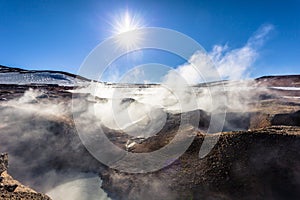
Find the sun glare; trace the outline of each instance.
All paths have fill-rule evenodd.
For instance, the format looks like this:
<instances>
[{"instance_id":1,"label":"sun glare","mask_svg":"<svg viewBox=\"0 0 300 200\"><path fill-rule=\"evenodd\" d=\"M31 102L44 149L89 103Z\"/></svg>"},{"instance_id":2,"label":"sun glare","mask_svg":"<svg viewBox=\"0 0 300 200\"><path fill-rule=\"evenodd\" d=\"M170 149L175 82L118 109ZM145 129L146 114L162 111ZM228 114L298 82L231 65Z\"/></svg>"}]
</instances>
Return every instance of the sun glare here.
<instances>
[{"instance_id":1,"label":"sun glare","mask_svg":"<svg viewBox=\"0 0 300 200\"><path fill-rule=\"evenodd\" d=\"M143 27L142 20L136 15L131 15L128 10L127 12L126 10L125 14L122 15L116 18L115 23L113 26L115 35L116 34L118 34L130 31Z\"/></svg>"},{"instance_id":2,"label":"sun glare","mask_svg":"<svg viewBox=\"0 0 300 200\"><path fill-rule=\"evenodd\" d=\"M142 19L136 15L131 15L127 10L123 15L116 17L115 23L113 25L113 32L116 36L117 41L116 42L120 47L128 49L132 49L138 46L142 40L142 35L140 31L137 30L145 26L142 24Z\"/></svg>"}]
</instances>

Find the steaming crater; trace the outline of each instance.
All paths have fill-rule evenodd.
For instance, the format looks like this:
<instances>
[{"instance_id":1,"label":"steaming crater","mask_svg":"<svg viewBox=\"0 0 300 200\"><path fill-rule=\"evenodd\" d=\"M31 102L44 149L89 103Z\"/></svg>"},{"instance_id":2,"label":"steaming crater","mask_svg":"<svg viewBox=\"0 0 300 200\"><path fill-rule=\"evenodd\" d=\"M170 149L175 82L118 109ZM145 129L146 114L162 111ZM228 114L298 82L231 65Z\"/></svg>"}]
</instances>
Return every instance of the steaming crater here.
<instances>
[{"instance_id":1,"label":"steaming crater","mask_svg":"<svg viewBox=\"0 0 300 200\"><path fill-rule=\"evenodd\" d=\"M82 174L77 177L78 178L73 178L74 180L67 182L57 186L46 193L46 194L54 200L81 200L85 199L90 200L110 200L110 198L108 198L106 193L100 188L101 184L100 185L101 182L99 176L95 174Z\"/></svg>"},{"instance_id":2,"label":"steaming crater","mask_svg":"<svg viewBox=\"0 0 300 200\"><path fill-rule=\"evenodd\" d=\"M0 88L0 110L2 118L0 126L0 151L10 153L10 173L24 184L59 199L64 191L72 190L71 194L77 194L79 186L88 190L94 187L96 196L100 195L100 181L94 177L79 177L84 173L100 174L104 181L102 186L110 197L132 197L140 191L145 191L144 199L149 199L153 193L171 199L177 199L169 191L183 191L181 195L196 194L197 190L189 189L194 187L202 191L204 185L210 184L215 186L202 193L208 195L217 192L212 188L218 188L209 166L220 166L217 162L223 163L224 167L219 168L227 181L234 180L234 176L224 169L230 168L230 162L237 169L246 162L244 158L250 155L249 151L230 144L249 137L260 144L263 152L272 152L272 148L264 147L264 142L272 141L265 132L276 132L276 128L256 131L257 128L263 128L274 125L286 125L299 126L298 113L300 109L300 103L298 98L291 98L282 100L282 96L300 97L299 90L275 90L271 87L286 87L288 77L281 77L282 86L278 78L272 86L274 76L265 81L259 80L233 82L229 81L193 86L191 90L177 90L177 94L183 94L180 98L171 94L169 90L161 85L144 85L92 83L78 87L67 85L47 84L41 83L37 84L3 84ZM122 173L110 170L91 156L83 145L77 134L72 117L72 98L83 103L74 110L86 117L84 121L87 133L93 133L97 127L101 126L108 138L117 146L125 150L133 152L151 152L163 147L169 140L173 138L180 123L181 115L186 112L199 112L201 116L197 128L197 140L179 161L170 160L171 166L158 172L130 177ZM224 138L217 148L226 148L229 158L219 156L218 151L212 151L211 160L199 161L197 149L210 121L211 113L217 111L222 105L228 110L223 131L233 131L242 130L246 132L237 132L225 134ZM285 148L297 146L297 140L293 140L294 135L290 134L283 138L286 147L280 147L281 142L275 137L271 144L277 144L278 150L285 152ZM297 133L299 129L279 128L279 134L283 135L286 130ZM222 188L218 197L223 196L231 197L226 188ZM241 152L238 162L230 156L232 152ZM249 184L242 178L249 177L237 170L237 174L242 177L239 181L244 184ZM280 167L285 169L289 169L285 161ZM251 169L254 177L258 177L256 169ZM212 105L211 96L216 97L216 103ZM162 187L167 191L163 194L159 192ZM224 84L225 90L220 93L220 88ZM261 141L258 133L262 133L264 137ZM294 155L292 149L286 151ZM251 161L254 165L262 163ZM143 184L150 186L143 189ZM287 119L293 123L286 124ZM234 191L237 186L228 190ZM130 180L138 180L138 184ZM270 185L271 191L276 191ZM184 104L183 109L179 100ZM279 166L272 164L275 169ZM246 131L253 128L255 131ZM180 176L180 181L175 178ZM292 180L290 176L286 180ZM195 184L189 181L195 180ZM298 160L294 159L295 164Z\"/></svg>"}]
</instances>

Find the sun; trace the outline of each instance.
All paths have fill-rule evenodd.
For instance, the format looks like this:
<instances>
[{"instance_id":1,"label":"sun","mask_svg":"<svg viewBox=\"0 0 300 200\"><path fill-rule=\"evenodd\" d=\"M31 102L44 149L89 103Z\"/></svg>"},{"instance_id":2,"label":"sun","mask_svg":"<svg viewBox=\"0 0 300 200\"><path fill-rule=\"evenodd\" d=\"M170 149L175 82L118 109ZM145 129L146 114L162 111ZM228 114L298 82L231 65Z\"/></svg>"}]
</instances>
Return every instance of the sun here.
<instances>
[{"instance_id":1,"label":"sun","mask_svg":"<svg viewBox=\"0 0 300 200\"><path fill-rule=\"evenodd\" d=\"M125 14L119 15L120 16L116 17L115 22L113 25L113 32L116 34L124 33L130 31L138 29L143 27L144 26L141 18L137 15L131 15L128 10L124 13Z\"/></svg>"},{"instance_id":2,"label":"sun","mask_svg":"<svg viewBox=\"0 0 300 200\"><path fill-rule=\"evenodd\" d=\"M129 50L136 48L141 44L143 37L142 31L138 31L145 26L144 25L142 18L137 15L133 15L128 11L127 11L121 15L117 16L113 25L113 32L116 39L116 43L117 43L119 47L128 49Z\"/></svg>"}]
</instances>

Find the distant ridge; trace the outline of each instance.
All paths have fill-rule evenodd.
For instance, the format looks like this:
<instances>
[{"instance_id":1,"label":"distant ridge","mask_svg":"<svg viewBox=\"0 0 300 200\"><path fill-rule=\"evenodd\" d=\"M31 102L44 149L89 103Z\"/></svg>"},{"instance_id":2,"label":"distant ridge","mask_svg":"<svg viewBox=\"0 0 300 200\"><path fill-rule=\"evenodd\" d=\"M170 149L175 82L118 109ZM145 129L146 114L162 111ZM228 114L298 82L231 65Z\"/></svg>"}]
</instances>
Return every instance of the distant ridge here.
<instances>
[{"instance_id":1,"label":"distant ridge","mask_svg":"<svg viewBox=\"0 0 300 200\"><path fill-rule=\"evenodd\" d=\"M51 73L57 73L62 74L75 78L80 79L85 81L89 81L91 80L84 77L67 72L54 70L27 70L20 68L13 67L9 67L1 65L0 66L0 73L14 72L25 73L42 73L46 72Z\"/></svg>"},{"instance_id":2,"label":"distant ridge","mask_svg":"<svg viewBox=\"0 0 300 200\"><path fill-rule=\"evenodd\" d=\"M300 78L300 75L296 75L294 74L292 75L269 75L256 78L256 80L263 79L278 78Z\"/></svg>"},{"instance_id":3,"label":"distant ridge","mask_svg":"<svg viewBox=\"0 0 300 200\"><path fill-rule=\"evenodd\" d=\"M270 85L275 86L286 86L284 85L295 87L300 87L300 75L265 75L267 76L262 76L257 78L251 79L254 80L259 84L265 85L266 86ZM10 67L2 65L0 65L0 75L6 73L11 73L15 72L21 74L30 74L28 73L35 74L47 73L52 74L59 74L64 75L68 77L82 81L88 81L88 82L92 81L92 80L85 77L73 74L68 72L53 70L28 70L20 68L14 67ZM194 85L197 86L204 87L208 85L216 85L224 83L229 82L229 80L222 80L218 81L214 81L205 83L201 83ZM160 85L158 84L153 84L155 83L147 84L141 84L135 83L137 84L129 84L132 85L137 85L141 87L145 85L151 86ZM126 85L126 83L109 83L103 82L110 85L120 84L118 85ZM0 78L0 85L1 83L1 76Z\"/></svg>"}]
</instances>

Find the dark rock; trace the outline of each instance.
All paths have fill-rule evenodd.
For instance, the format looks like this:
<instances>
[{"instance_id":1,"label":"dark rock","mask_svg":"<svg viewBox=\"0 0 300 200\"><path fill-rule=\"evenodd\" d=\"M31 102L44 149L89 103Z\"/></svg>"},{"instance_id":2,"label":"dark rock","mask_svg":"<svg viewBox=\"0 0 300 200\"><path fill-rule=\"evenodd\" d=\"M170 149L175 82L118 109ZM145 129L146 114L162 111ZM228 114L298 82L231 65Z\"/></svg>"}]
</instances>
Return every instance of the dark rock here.
<instances>
[{"instance_id":1,"label":"dark rock","mask_svg":"<svg viewBox=\"0 0 300 200\"><path fill-rule=\"evenodd\" d=\"M281 114L276 114L271 121L271 124L274 125L279 125L296 126L300 126L300 110L298 111L293 113Z\"/></svg>"},{"instance_id":2,"label":"dark rock","mask_svg":"<svg viewBox=\"0 0 300 200\"><path fill-rule=\"evenodd\" d=\"M124 103L129 104L130 104L136 101L135 99L131 98L126 98L122 99L120 104L126 104Z\"/></svg>"},{"instance_id":3,"label":"dark rock","mask_svg":"<svg viewBox=\"0 0 300 200\"><path fill-rule=\"evenodd\" d=\"M18 186L19 185L16 184L12 185L4 185L4 189L9 192L14 192L15 190Z\"/></svg>"}]
</instances>

